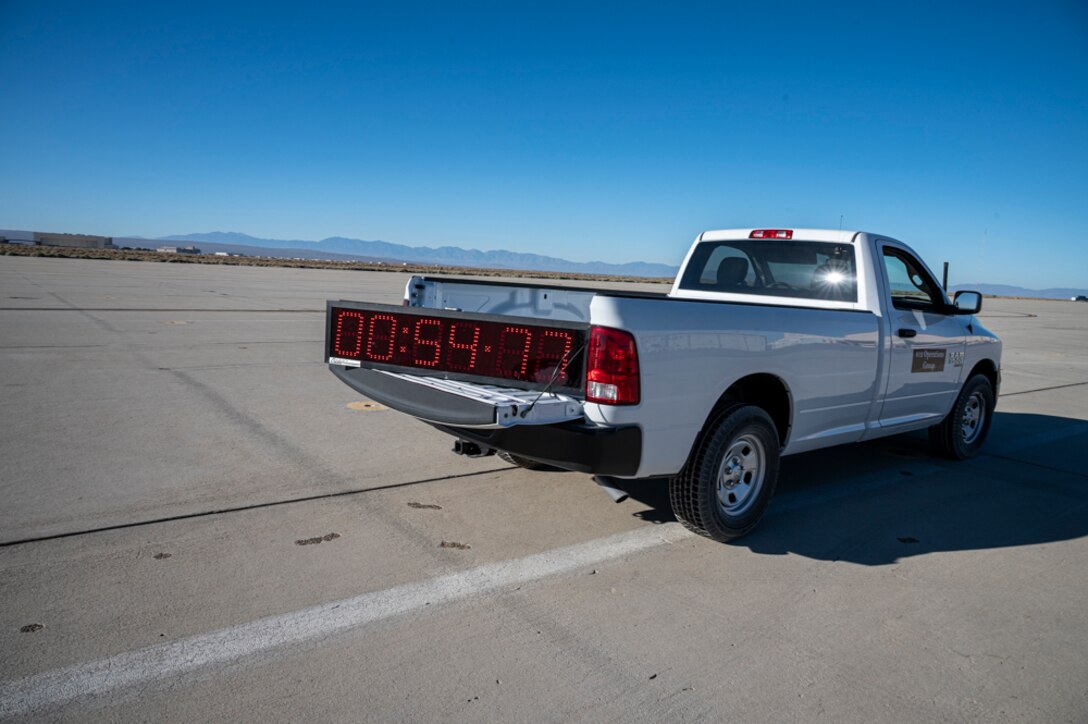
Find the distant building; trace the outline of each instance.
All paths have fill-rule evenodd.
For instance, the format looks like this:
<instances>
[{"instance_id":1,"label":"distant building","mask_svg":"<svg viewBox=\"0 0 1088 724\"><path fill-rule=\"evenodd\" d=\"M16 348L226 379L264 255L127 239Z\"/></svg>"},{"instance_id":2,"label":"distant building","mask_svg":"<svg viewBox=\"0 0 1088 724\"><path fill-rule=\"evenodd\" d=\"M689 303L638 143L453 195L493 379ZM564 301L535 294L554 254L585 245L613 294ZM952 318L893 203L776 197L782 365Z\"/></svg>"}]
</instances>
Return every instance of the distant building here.
<instances>
[{"instance_id":1,"label":"distant building","mask_svg":"<svg viewBox=\"0 0 1088 724\"><path fill-rule=\"evenodd\" d=\"M42 246L81 248L98 248L109 249L116 248L111 237L76 234L23 231L5 231L0 231L0 242Z\"/></svg>"},{"instance_id":2,"label":"distant building","mask_svg":"<svg viewBox=\"0 0 1088 724\"><path fill-rule=\"evenodd\" d=\"M192 245L183 247L173 246L161 246L156 250L161 253L192 254L200 254L202 250Z\"/></svg>"},{"instance_id":3,"label":"distant building","mask_svg":"<svg viewBox=\"0 0 1088 724\"><path fill-rule=\"evenodd\" d=\"M7 230L0 230L0 243L8 243L26 245L34 245L34 232L27 231Z\"/></svg>"}]
</instances>

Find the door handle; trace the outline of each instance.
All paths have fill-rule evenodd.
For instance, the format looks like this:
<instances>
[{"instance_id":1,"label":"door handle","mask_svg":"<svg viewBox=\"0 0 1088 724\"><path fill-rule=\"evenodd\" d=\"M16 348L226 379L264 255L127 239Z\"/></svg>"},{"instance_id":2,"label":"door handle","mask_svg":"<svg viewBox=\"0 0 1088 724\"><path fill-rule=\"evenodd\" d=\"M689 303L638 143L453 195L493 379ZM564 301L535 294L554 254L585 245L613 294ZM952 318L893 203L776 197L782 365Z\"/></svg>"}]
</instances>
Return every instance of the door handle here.
<instances>
[{"instance_id":1,"label":"door handle","mask_svg":"<svg viewBox=\"0 0 1088 724\"><path fill-rule=\"evenodd\" d=\"M904 338L911 338L916 337L917 331L913 329L907 328L899 329L897 333L899 337Z\"/></svg>"}]
</instances>

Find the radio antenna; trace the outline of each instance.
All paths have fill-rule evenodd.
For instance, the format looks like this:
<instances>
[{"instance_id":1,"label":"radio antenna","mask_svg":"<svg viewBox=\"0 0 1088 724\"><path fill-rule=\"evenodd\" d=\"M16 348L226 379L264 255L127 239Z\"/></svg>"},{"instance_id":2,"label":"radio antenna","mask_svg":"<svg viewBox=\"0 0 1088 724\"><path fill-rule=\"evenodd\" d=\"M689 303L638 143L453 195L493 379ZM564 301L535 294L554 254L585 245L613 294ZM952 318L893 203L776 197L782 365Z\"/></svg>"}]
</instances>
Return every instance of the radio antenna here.
<instances>
[{"instance_id":1,"label":"radio antenna","mask_svg":"<svg viewBox=\"0 0 1088 724\"><path fill-rule=\"evenodd\" d=\"M530 404L521 412L519 416L524 419L545 394L548 392L557 379L559 374L564 368L569 350L562 357L553 372L550 379L544 388ZM585 349L588 342L583 342L581 346L570 357L571 361Z\"/></svg>"}]
</instances>

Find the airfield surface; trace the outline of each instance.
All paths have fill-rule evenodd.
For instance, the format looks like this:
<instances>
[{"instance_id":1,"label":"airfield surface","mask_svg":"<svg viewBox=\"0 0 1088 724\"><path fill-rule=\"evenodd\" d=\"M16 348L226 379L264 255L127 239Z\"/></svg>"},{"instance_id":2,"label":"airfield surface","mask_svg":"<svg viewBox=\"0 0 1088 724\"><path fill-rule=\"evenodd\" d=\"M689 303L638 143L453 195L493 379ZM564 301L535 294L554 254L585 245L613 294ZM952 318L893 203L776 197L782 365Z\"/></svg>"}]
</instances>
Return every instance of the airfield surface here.
<instances>
[{"instance_id":1,"label":"airfield surface","mask_svg":"<svg viewBox=\"0 0 1088 724\"><path fill-rule=\"evenodd\" d=\"M987 299L980 319L1005 342L1002 396L985 454L959 464L933 457L922 434L786 458L771 510L755 533L728 547L692 536L675 523L661 484L641 483L617 506L582 473L528 473L495 457L468 459L451 454L451 438L361 398L333 377L321 360L326 298L399 303L406 278L400 274L2 257L0 275L0 717L80 721L334 720L339 721L1086 721L1088 705L1088 303Z\"/></svg>"}]
</instances>

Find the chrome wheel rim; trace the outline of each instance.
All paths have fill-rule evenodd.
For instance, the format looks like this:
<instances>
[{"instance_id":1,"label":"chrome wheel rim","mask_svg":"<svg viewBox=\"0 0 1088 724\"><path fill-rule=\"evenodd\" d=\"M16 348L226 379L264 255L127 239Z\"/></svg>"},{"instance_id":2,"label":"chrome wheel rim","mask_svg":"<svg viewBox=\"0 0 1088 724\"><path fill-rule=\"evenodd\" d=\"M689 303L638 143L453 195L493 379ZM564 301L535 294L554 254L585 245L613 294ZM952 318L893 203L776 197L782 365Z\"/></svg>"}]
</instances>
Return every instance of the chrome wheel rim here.
<instances>
[{"instance_id":1,"label":"chrome wheel rim","mask_svg":"<svg viewBox=\"0 0 1088 724\"><path fill-rule=\"evenodd\" d=\"M741 515L753 506L763 485L766 465L766 455L763 445L756 436L746 434L735 439L726 452L719 466L717 477L717 497L720 510L725 514L731 516Z\"/></svg>"},{"instance_id":2,"label":"chrome wheel rim","mask_svg":"<svg viewBox=\"0 0 1088 724\"><path fill-rule=\"evenodd\" d=\"M974 392L968 398L964 406L961 422L961 434L964 443L971 444L979 437L984 426L986 415L985 403L982 395L978 392Z\"/></svg>"}]
</instances>

